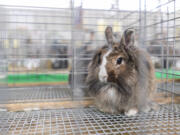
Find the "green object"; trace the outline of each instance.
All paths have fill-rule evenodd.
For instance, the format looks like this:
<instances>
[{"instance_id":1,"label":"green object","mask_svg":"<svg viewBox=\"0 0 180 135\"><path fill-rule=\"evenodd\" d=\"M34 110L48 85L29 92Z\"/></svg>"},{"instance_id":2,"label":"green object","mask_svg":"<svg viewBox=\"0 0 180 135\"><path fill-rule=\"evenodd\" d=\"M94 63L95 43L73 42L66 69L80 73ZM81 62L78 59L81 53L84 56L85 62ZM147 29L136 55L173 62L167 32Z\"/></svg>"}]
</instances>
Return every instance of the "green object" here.
<instances>
[{"instance_id":1,"label":"green object","mask_svg":"<svg viewBox=\"0 0 180 135\"><path fill-rule=\"evenodd\" d=\"M1 79L0 78L0 83L6 84L6 83L10 84L17 83L39 83L43 82L47 83L56 82L68 82L69 78L69 74L9 74L7 78ZM163 72L158 71L157 70L155 74L157 79L162 79L160 78L165 79L165 78L172 79L180 79L180 71L178 71L168 70L168 75L166 74L166 70L161 71Z\"/></svg>"},{"instance_id":2,"label":"green object","mask_svg":"<svg viewBox=\"0 0 180 135\"><path fill-rule=\"evenodd\" d=\"M14 74L16 75L12 74L14 75L8 75L8 84L17 83L33 83L48 82L67 82L69 77L69 75L67 74Z\"/></svg>"},{"instance_id":3,"label":"green object","mask_svg":"<svg viewBox=\"0 0 180 135\"><path fill-rule=\"evenodd\" d=\"M165 79L165 78L172 79L180 79L180 71L175 71L171 70L165 71L167 70L163 70L158 72L157 70L155 74L157 79L162 79L160 78ZM167 72L167 73L166 74L166 72Z\"/></svg>"}]
</instances>

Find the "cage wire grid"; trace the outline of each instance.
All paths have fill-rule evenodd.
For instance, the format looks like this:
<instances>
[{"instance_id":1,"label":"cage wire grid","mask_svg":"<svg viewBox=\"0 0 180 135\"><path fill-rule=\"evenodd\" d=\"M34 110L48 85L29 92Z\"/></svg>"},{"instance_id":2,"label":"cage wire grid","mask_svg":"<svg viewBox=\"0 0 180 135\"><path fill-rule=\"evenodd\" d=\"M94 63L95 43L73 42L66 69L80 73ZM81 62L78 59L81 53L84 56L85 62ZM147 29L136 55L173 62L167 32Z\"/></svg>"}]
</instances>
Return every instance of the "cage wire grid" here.
<instances>
[{"instance_id":1,"label":"cage wire grid","mask_svg":"<svg viewBox=\"0 0 180 135\"><path fill-rule=\"evenodd\" d=\"M75 1L71 1L71 8L44 8L38 7L6 6L0 6L0 41L1 47L0 60L0 103L21 103L72 100L77 96L82 98L85 96L82 90L85 86L84 80L87 73L87 65L91 59L95 49L105 44L104 35L104 28L108 25L112 25L114 29L118 32L130 27L135 28L137 33L137 40L140 46L147 49L153 57L154 62L158 59L156 71L160 74L160 82L158 85L158 92L168 93L172 93L171 103L166 105L161 106L159 111L152 111L148 113L141 113L134 117L127 117L123 115L111 115L100 112L94 108L80 108L68 109L42 110L26 112L0 112L0 134L64 134L68 135L105 134L109 135L114 134L159 134L176 135L180 134L180 120L179 105L173 103L174 96L180 95L180 83L175 80L180 74L174 70L180 56L179 51L177 53L180 36L178 35L180 27L180 13L176 7L176 0L157 0L157 4L153 8L149 9L149 5L151 4L151 0L139 0L139 10L135 11L126 11L116 8L108 10L102 9L84 9L80 7L73 7ZM158 50L154 54L153 49ZM17 81L12 82L12 78ZM53 76L57 74L61 76ZM4 79L3 76L8 77Z\"/></svg>"},{"instance_id":2,"label":"cage wire grid","mask_svg":"<svg viewBox=\"0 0 180 135\"><path fill-rule=\"evenodd\" d=\"M0 103L21 103L38 102L46 102L51 101L49 102L55 101L59 101L72 100L72 93L70 89L68 88L64 88L60 90L59 89L61 88L57 87L52 87L54 88L48 87L38 87L40 88L34 87L36 88L14 88L16 89L12 88L7 91L9 92L1 92L1 96L5 97L5 99L0 101Z\"/></svg>"},{"instance_id":3,"label":"cage wire grid","mask_svg":"<svg viewBox=\"0 0 180 135\"><path fill-rule=\"evenodd\" d=\"M148 134L153 134L176 135L180 134L180 128L179 126L180 122L179 105L175 105L176 109L173 111L167 106L162 106L159 112L141 113L134 117L129 117L122 115L112 115L103 113L98 111L94 108L88 108L68 109L46 110L26 112L10 112L6 113L4 112L0 112L1 116L0 121L1 122L0 127L0 134L4 135L7 134L12 134L16 135L23 134L54 134L77 135L85 135L90 134L106 135L110 135L114 134L118 135L122 134L125 135Z\"/></svg>"}]
</instances>

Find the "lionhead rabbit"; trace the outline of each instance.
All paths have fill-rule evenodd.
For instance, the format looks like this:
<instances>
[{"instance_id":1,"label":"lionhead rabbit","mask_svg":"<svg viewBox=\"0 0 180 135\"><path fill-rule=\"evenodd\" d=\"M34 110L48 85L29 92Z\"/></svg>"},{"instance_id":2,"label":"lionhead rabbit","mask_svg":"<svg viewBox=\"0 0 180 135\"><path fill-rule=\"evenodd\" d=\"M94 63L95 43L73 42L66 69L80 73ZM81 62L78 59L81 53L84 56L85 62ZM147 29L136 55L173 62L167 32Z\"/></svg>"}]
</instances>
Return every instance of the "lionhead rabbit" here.
<instances>
[{"instance_id":1,"label":"lionhead rabbit","mask_svg":"<svg viewBox=\"0 0 180 135\"><path fill-rule=\"evenodd\" d=\"M101 49L97 50L92 60L89 64L88 69L88 75L86 80L88 87L88 93L95 98L95 104L97 108L101 111L109 113L124 113L129 116L134 115L140 111L147 112L152 109L153 106L150 100L150 96L151 96L155 89L154 67L152 63L149 55L144 51L135 46L134 45L134 29L129 29L125 30L121 38L120 42L115 42L114 40L112 28L108 26L105 31L105 35L107 40L108 45L103 46Z\"/></svg>"}]
</instances>

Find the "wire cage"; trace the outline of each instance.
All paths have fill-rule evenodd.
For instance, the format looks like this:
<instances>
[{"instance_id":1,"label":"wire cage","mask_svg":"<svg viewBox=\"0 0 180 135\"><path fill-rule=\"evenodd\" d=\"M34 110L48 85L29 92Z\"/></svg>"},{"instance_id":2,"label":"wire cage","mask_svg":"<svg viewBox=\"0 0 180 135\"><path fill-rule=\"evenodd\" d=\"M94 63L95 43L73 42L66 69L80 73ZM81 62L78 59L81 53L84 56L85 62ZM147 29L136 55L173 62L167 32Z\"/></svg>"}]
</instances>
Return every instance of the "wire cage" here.
<instances>
[{"instance_id":1,"label":"wire cage","mask_svg":"<svg viewBox=\"0 0 180 135\"><path fill-rule=\"evenodd\" d=\"M180 48L179 44L180 32L180 9L176 0L156 0L152 2L151 0L139 0L136 4L137 9L129 10L121 9L123 2L118 0L111 1L108 9L97 9L93 8L89 9L82 6L88 1L83 1L79 4L75 1L71 0L68 8L43 7L27 6L20 6L0 5L0 134L4 135L7 134L52 134L79 135L96 134L100 135L109 134L125 135L132 134L159 134L176 135L180 134L180 108L179 104L180 100L179 96L180 92ZM85 80L87 73L87 67L96 49L102 46L106 43L104 35L104 31L107 25L111 25L114 30L118 41L122 33L126 28L133 27L136 31L136 41L138 46L147 50L150 54L155 66L156 70L155 74L158 86L155 99L160 105L159 111L152 111L148 113L141 113L136 116L128 117L121 114L116 115L99 112L96 108L92 106L92 97L87 96Z\"/></svg>"}]
</instances>

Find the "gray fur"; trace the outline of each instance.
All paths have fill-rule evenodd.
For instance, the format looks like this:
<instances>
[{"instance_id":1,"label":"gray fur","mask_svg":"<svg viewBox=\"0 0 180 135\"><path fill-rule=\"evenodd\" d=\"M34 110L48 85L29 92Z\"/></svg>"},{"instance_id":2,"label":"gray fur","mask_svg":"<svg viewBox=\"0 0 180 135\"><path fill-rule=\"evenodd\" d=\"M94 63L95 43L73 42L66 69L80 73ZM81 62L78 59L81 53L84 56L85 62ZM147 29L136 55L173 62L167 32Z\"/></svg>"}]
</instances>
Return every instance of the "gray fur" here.
<instances>
[{"instance_id":1,"label":"gray fur","mask_svg":"<svg viewBox=\"0 0 180 135\"><path fill-rule=\"evenodd\" d=\"M131 109L134 108L140 111L147 112L152 109L151 104L150 95L155 91L154 67L148 54L144 51L134 46L134 39L133 35L134 35L133 31L128 29L124 33L118 46L119 53L123 53L126 57L126 65L127 63L126 70L122 73L118 74L117 75L118 71L113 71L108 73L108 82L100 82L98 78L99 66L101 62L100 58L103 51L107 51L109 47L104 47L97 51L89 65L88 71L88 75L86 81L89 89L88 90L89 94L95 98L95 104L98 109L104 112L111 113L117 113L126 112Z\"/></svg>"}]
</instances>

